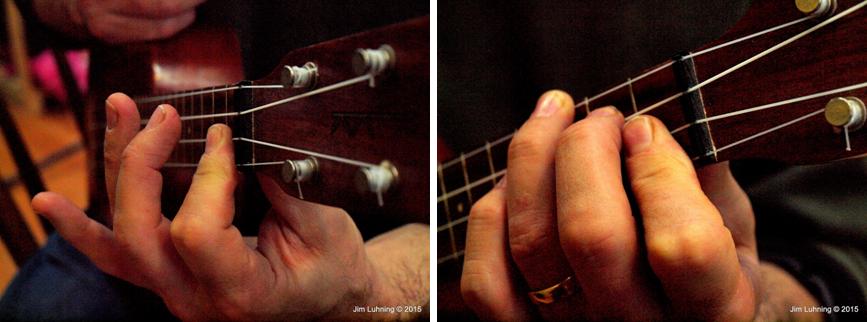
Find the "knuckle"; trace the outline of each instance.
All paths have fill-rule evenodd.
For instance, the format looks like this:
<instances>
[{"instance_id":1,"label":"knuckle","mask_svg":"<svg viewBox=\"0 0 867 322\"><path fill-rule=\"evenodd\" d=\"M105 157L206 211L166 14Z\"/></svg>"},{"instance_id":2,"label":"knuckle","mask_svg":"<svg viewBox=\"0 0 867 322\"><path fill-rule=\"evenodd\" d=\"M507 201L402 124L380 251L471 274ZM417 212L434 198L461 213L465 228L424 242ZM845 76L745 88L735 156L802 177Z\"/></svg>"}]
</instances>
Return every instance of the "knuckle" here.
<instances>
[{"instance_id":1,"label":"knuckle","mask_svg":"<svg viewBox=\"0 0 867 322\"><path fill-rule=\"evenodd\" d=\"M498 205L486 198L483 198L478 202L473 205L470 211L469 220L483 223L487 223L497 218L499 214L503 211L502 205Z\"/></svg>"},{"instance_id":2,"label":"knuckle","mask_svg":"<svg viewBox=\"0 0 867 322\"><path fill-rule=\"evenodd\" d=\"M586 148L591 145L606 149L611 149L619 153L619 144L620 136L618 132L612 127L607 126L603 123L593 121L589 119L585 119L571 125L562 132L560 134L558 138L558 149L569 148L573 150L577 148Z\"/></svg>"},{"instance_id":3,"label":"knuckle","mask_svg":"<svg viewBox=\"0 0 867 322\"><path fill-rule=\"evenodd\" d=\"M509 144L508 155L508 160L517 160L537 158L545 153L545 148L541 142L538 142L535 137L523 130L518 132Z\"/></svg>"},{"instance_id":4,"label":"knuckle","mask_svg":"<svg viewBox=\"0 0 867 322\"><path fill-rule=\"evenodd\" d=\"M681 272L689 272L695 274L701 274L709 271L717 267L720 260L725 257L719 255L726 253L727 247L734 247L729 230L723 226L715 226L703 224L688 224L683 227L665 232L658 233L647 239L648 258L653 268L663 275L674 274Z\"/></svg>"},{"instance_id":5,"label":"knuckle","mask_svg":"<svg viewBox=\"0 0 867 322\"><path fill-rule=\"evenodd\" d=\"M196 220L185 219L189 217L179 213L175 220L171 222L170 231L170 235L176 247L187 249L196 249L208 242L206 231L203 229L203 225Z\"/></svg>"},{"instance_id":6,"label":"knuckle","mask_svg":"<svg viewBox=\"0 0 867 322\"><path fill-rule=\"evenodd\" d=\"M622 235L616 233L615 230L608 227L589 228L575 225L561 228L560 242L562 247L577 269L597 269L607 267L617 263L615 262L625 254L630 254L629 243Z\"/></svg>"},{"instance_id":7,"label":"knuckle","mask_svg":"<svg viewBox=\"0 0 867 322\"><path fill-rule=\"evenodd\" d=\"M520 262L527 261L531 261L538 256L542 255L540 251L549 247L547 245L558 245L556 241L552 240L552 236L556 236L556 234L551 234L549 227L535 223L524 223L520 225L509 225L509 239L510 251L514 259Z\"/></svg>"}]
</instances>

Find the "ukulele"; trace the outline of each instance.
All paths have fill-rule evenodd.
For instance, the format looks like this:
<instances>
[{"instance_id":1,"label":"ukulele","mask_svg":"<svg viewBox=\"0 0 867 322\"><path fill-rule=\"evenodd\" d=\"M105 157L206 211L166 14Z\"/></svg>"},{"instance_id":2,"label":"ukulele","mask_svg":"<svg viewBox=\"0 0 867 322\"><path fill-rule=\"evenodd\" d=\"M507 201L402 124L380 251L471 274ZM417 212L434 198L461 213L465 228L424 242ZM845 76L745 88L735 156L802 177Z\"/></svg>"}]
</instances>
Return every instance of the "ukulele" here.
<instances>
[{"instance_id":1,"label":"ukulele","mask_svg":"<svg viewBox=\"0 0 867 322\"><path fill-rule=\"evenodd\" d=\"M103 101L112 92L125 92L136 101L144 123L157 106L166 103L177 108L182 121L181 138L163 169L162 211L169 216L176 213L188 189L198 161L203 152L205 135L210 124L224 123L232 127L237 165L242 175L236 194L236 224L246 236L255 234L260 221L270 206L259 188L258 180L265 176L279 182L284 191L299 198L342 208L351 214L366 237L407 222L428 222L429 52L429 18L421 17L295 50L287 54L270 74L258 80L242 80L239 40L227 29L205 24L195 26L168 40L149 43L99 48L92 52L91 95L88 99L88 143L92 175L91 190L91 216L104 220L107 209L102 163L102 145L105 120Z\"/></svg>"},{"instance_id":2,"label":"ukulele","mask_svg":"<svg viewBox=\"0 0 867 322\"><path fill-rule=\"evenodd\" d=\"M867 151L867 133L863 128L867 112L863 100L867 98L867 48L861 40L867 31L867 1L844 0L826 1L755 0L742 19L720 38L693 51L679 55L594 95L575 96L577 120L583 118L593 109L610 105L617 106L628 121L638 115L652 115L663 121L697 166L734 159L766 159L791 164L810 164L863 156ZM436 171L438 306L441 316L470 315L460 296L460 275L462 268L468 216L473 203L487 193L506 172L507 152L512 133L486 142L487 143L452 160L438 164Z\"/></svg>"}]
</instances>

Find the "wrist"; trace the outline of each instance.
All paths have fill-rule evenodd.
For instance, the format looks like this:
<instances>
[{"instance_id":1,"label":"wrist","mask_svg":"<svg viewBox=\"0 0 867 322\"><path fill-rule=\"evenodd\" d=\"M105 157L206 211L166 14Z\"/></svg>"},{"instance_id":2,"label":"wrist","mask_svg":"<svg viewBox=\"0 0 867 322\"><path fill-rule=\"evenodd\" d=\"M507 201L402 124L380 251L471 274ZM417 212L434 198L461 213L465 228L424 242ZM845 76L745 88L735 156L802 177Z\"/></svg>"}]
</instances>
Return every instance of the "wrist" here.
<instances>
[{"instance_id":1,"label":"wrist","mask_svg":"<svg viewBox=\"0 0 867 322\"><path fill-rule=\"evenodd\" d=\"M760 266L761 277L764 284L762 298L755 321L823 321L822 313L802 309L817 307L820 303L794 277L784 270L770 263L762 262Z\"/></svg>"},{"instance_id":2,"label":"wrist","mask_svg":"<svg viewBox=\"0 0 867 322\"><path fill-rule=\"evenodd\" d=\"M356 302L348 303L342 309L338 318L356 320L414 320L428 312L427 304L429 300L429 244L427 236L429 228L425 225L411 224L392 230L369 241L364 245L367 259L365 285Z\"/></svg>"}]
</instances>

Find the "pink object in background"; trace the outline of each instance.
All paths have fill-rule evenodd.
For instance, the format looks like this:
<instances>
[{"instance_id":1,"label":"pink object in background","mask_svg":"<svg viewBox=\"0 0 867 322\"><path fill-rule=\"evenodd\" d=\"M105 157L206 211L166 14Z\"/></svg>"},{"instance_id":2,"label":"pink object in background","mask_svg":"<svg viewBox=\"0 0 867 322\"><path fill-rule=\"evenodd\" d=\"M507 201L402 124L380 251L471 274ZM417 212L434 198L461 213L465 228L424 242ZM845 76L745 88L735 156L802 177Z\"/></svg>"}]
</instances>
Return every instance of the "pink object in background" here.
<instances>
[{"instance_id":1,"label":"pink object in background","mask_svg":"<svg viewBox=\"0 0 867 322\"><path fill-rule=\"evenodd\" d=\"M67 94L61 77L52 53L48 49L30 60L31 69L36 82L41 88L46 96L50 96L55 98L62 103L67 103ZM87 82L88 76L89 54L86 50L66 51L67 59L80 91L86 93L88 86Z\"/></svg>"}]
</instances>

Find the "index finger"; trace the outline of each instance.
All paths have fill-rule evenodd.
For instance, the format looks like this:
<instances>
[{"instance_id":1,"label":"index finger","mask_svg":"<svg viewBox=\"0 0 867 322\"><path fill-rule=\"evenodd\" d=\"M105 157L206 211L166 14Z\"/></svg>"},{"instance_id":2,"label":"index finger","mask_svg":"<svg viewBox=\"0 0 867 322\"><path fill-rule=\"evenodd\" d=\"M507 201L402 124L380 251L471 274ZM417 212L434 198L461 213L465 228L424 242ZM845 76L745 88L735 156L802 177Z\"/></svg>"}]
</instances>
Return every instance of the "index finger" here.
<instances>
[{"instance_id":1,"label":"index finger","mask_svg":"<svg viewBox=\"0 0 867 322\"><path fill-rule=\"evenodd\" d=\"M755 301L751 283L741 269L739 259L730 231L725 227L718 211L701 189L690 159L658 119L641 115L624 126L623 136L631 185L640 208L644 226L648 258L666 293L679 311L700 319L717 319L721 313L728 314L743 313L724 311L730 308L753 307L747 302ZM722 320L744 320L743 316L722 315Z\"/></svg>"}]
</instances>

